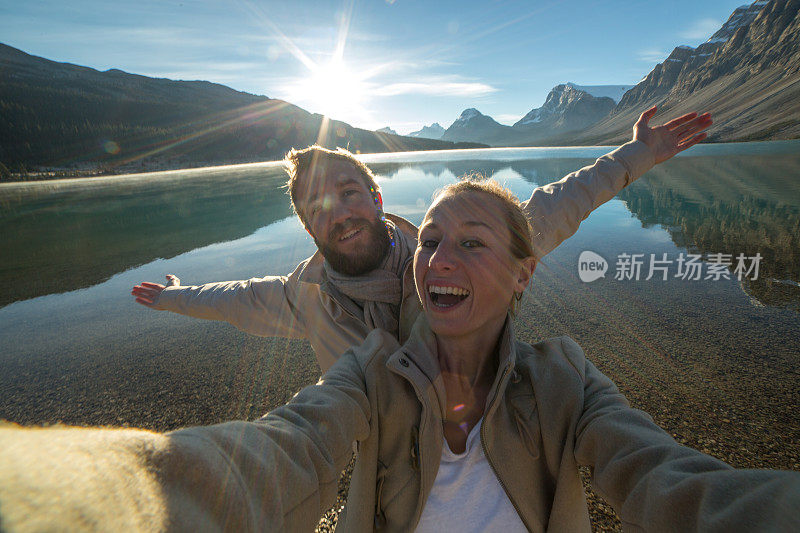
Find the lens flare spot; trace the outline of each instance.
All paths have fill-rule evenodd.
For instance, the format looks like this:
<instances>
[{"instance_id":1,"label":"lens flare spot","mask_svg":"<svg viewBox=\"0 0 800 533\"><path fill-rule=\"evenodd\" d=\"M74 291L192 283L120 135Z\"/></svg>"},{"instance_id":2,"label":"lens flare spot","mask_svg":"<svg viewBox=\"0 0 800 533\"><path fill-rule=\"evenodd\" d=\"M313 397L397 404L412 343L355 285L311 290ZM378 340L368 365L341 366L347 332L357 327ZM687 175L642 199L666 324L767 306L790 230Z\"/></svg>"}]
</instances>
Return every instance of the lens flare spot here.
<instances>
[{"instance_id":1,"label":"lens flare spot","mask_svg":"<svg viewBox=\"0 0 800 533\"><path fill-rule=\"evenodd\" d=\"M114 155L120 153L120 148L118 144L114 141L108 140L103 143L103 147L104 151L110 154Z\"/></svg>"},{"instance_id":2,"label":"lens flare spot","mask_svg":"<svg viewBox=\"0 0 800 533\"><path fill-rule=\"evenodd\" d=\"M457 412L462 410L465 406L465 404L459 404L455 406L454 405L453 410Z\"/></svg>"}]
</instances>

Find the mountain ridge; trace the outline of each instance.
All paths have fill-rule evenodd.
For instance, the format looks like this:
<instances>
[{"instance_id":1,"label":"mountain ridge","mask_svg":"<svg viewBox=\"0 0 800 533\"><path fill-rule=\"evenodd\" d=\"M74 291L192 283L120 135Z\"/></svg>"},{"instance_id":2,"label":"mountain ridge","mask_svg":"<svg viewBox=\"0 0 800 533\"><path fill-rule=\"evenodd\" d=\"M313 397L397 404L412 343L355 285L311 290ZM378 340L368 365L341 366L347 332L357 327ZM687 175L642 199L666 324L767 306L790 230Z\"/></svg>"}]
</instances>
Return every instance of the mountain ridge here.
<instances>
[{"instance_id":1,"label":"mountain ridge","mask_svg":"<svg viewBox=\"0 0 800 533\"><path fill-rule=\"evenodd\" d=\"M676 47L664 62L660 63L635 87L628 91L610 115L577 136L574 140L583 144L615 143L624 138L641 111L653 105L659 105L659 114L670 118L687 112L709 110L714 114L716 125L709 130L709 141L716 142L800 138L800 0L771 0L753 2L734 11L726 22L709 40L695 48L684 46Z\"/></svg>"},{"instance_id":2,"label":"mountain ridge","mask_svg":"<svg viewBox=\"0 0 800 533\"><path fill-rule=\"evenodd\" d=\"M486 146L481 144L462 144L368 131L303 109L288 102L248 93L208 81L188 81L152 78L115 69L104 71L34 56L0 42L0 150L0 179L9 179L9 169L24 175L30 167L55 167L75 173L112 172L130 172L274 160L281 159L290 148L301 148L315 143L330 148L341 146L355 152L376 152L448 149Z\"/></svg>"},{"instance_id":3,"label":"mountain ridge","mask_svg":"<svg viewBox=\"0 0 800 533\"><path fill-rule=\"evenodd\" d=\"M598 86L581 86L570 82L554 87L548 95L544 105L529 112L512 127L518 132L492 131L491 136L481 137L476 131L470 133L463 124L447 138L478 140L497 146L618 144L629 140L631 128L641 112L654 105L659 107L656 124L691 111L711 111L716 122L709 131L708 142L717 142L800 138L800 0L761 0L735 9L725 23L705 42L696 47L678 45L663 62L659 63L638 83L625 92L603 117L603 109L588 110L571 117L564 104L556 114L554 102L576 102L574 95L562 101L566 86L579 91Z\"/></svg>"}]
</instances>

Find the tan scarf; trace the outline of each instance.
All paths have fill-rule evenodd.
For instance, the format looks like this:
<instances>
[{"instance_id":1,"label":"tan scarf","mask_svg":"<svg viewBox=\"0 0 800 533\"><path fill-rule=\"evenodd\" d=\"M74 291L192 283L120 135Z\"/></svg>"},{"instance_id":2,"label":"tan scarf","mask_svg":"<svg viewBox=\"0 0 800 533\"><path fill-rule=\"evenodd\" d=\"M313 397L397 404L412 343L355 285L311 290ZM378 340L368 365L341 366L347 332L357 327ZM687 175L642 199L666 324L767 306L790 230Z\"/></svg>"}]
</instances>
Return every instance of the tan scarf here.
<instances>
[{"instance_id":1,"label":"tan scarf","mask_svg":"<svg viewBox=\"0 0 800 533\"><path fill-rule=\"evenodd\" d=\"M392 237L392 244L386 257L380 267L360 276L346 276L337 272L325 260L324 269L330 284L339 292L353 301L363 312L364 323L371 329L381 328L395 335L398 335L398 320L402 298L402 279L407 263L412 257L415 242L398 230L392 222L387 220L386 223Z\"/></svg>"}]
</instances>

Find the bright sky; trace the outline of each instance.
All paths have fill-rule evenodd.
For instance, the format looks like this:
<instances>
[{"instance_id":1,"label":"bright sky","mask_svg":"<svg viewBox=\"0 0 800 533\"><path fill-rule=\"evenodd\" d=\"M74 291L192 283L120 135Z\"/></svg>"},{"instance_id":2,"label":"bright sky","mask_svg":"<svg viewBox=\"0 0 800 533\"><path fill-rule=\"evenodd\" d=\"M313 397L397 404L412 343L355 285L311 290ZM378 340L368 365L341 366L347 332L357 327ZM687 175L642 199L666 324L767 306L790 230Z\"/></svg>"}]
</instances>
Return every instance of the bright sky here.
<instances>
[{"instance_id":1,"label":"bright sky","mask_svg":"<svg viewBox=\"0 0 800 533\"><path fill-rule=\"evenodd\" d=\"M658 2L639 0L486 1L350 0L325 2L320 0L125 0L0 0L0 42L49 59L104 69L115 68L142 75L190 80L201 79L221 83L240 90L286 100L312 112L327 114L356 126L372 129L388 126L404 134L436 121L446 128L467 108L474 107L502 123L511 124L532 109L541 106L552 86L570 81L580 85L635 84L679 44L700 45L715 31L744 0L669 0Z\"/></svg>"}]
</instances>

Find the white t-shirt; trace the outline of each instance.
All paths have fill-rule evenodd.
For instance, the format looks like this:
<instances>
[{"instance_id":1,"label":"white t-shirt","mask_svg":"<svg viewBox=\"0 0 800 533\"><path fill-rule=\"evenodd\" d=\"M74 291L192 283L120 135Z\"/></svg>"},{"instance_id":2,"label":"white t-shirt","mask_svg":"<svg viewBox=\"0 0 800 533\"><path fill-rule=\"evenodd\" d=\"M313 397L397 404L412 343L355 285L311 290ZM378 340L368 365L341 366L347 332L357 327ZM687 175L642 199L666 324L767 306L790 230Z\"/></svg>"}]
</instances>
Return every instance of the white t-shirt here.
<instances>
[{"instance_id":1,"label":"white t-shirt","mask_svg":"<svg viewBox=\"0 0 800 533\"><path fill-rule=\"evenodd\" d=\"M461 533L496 531L507 533L526 532L527 530L494 473L484 454L480 439L481 419L467 436L466 449L462 454L456 454L451 451L445 438L443 445L441 463L433 487L426 503L416 531L420 533L437 533L449 531Z\"/></svg>"}]
</instances>

